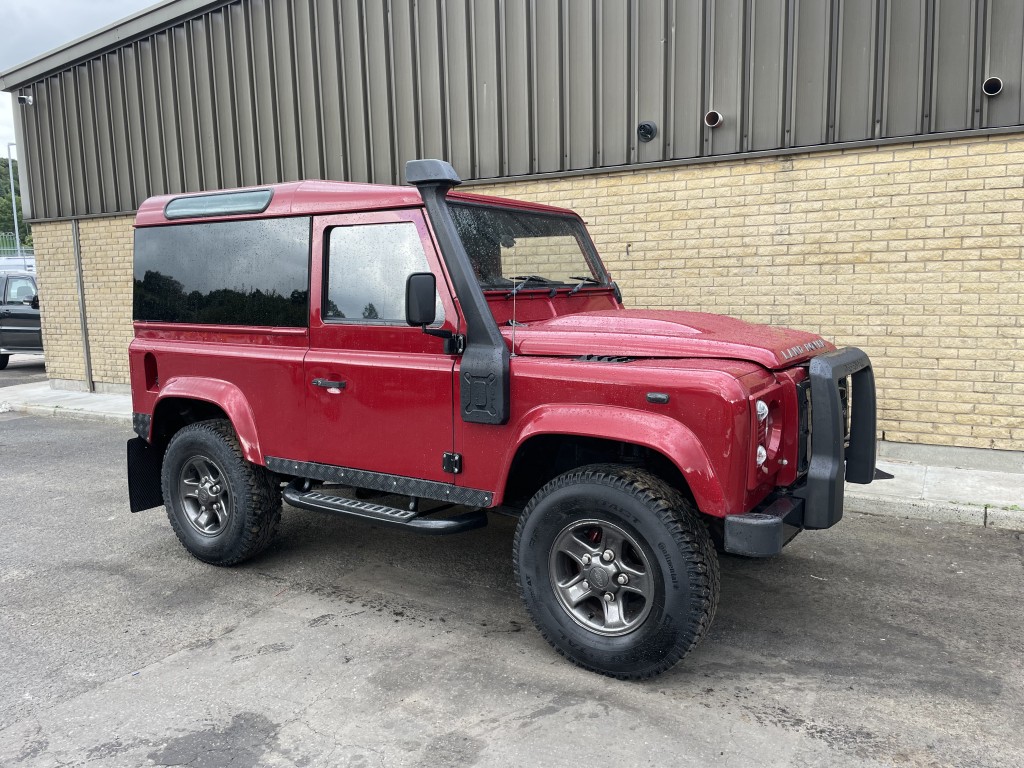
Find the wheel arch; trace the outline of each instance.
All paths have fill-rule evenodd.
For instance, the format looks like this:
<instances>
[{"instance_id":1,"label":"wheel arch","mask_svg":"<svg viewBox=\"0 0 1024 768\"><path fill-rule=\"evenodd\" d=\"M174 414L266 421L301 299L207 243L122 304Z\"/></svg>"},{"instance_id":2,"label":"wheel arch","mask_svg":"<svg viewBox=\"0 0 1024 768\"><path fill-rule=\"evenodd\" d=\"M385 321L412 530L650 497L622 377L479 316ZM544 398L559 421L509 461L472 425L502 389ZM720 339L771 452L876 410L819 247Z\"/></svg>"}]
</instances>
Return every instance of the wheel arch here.
<instances>
[{"instance_id":1,"label":"wheel arch","mask_svg":"<svg viewBox=\"0 0 1024 768\"><path fill-rule=\"evenodd\" d=\"M195 377L179 377L170 380L163 386L153 411L152 438L156 445L165 445L176 432L186 425L200 421L222 418L230 422L238 438L243 455L248 462L262 465L264 461L252 410L242 391L235 385L224 380Z\"/></svg>"},{"instance_id":2,"label":"wheel arch","mask_svg":"<svg viewBox=\"0 0 1024 768\"><path fill-rule=\"evenodd\" d=\"M530 495L559 474L584 465L612 461L640 464L689 497L701 512L722 517L726 512L726 499L721 485L702 444L694 433L678 421L669 417L621 407L599 407L581 414L579 406L565 407L546 406L534 411L519 433L512 456L503 470L501 481L504 499L511 500Z\"/></svg>"}]
</instances>

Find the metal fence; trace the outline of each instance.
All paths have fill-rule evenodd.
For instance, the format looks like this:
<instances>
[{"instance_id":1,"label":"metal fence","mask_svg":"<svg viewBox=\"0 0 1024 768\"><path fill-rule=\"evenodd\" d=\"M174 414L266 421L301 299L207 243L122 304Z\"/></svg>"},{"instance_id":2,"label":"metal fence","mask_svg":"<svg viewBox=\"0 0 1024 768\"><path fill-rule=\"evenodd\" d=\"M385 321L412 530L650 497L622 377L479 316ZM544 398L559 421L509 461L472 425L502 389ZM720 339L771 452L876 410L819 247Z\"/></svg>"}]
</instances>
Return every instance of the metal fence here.
<instances>
[{"instance_id":1,"label":"metal fence","mask_svg":"<svg viewBox=\"0 0 1024 768\"><path fill-rule=\"evenodd\" d=\"M26 100L16 107L25 148L31 216L41 219L131 211L148 195L313 178L400 182L405 160L424 156L449 158L463 177L481 179L582 170L956 131L990 129L1023 124L1021 83L1024 66L1024 3L1019 0L417 0L240 0L199 5L192 17L124 39L114 27L85 60L80 57L28 82L9 72L4 81Z\"/></svg>"}]
</instances>

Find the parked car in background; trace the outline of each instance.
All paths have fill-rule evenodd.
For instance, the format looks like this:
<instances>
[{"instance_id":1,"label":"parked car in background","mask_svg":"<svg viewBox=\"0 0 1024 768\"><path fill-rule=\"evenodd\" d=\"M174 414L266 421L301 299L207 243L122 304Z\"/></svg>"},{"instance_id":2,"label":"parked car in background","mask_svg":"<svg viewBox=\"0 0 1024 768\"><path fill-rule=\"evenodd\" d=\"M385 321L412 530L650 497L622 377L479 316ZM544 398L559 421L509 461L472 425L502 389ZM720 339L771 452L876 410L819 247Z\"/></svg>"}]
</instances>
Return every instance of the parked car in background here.
<instances>
[{"instance_id":1,"label":"parked car in background","mask_svg":"<svg viewBox=\"0 0 1024 768\"><path fill-rule=\"evenodd\" d=\"M38 291L34 274L23 271L0 271L0 370L6 368L11 354L43 354Z\"/></svg>"}]
</instances>

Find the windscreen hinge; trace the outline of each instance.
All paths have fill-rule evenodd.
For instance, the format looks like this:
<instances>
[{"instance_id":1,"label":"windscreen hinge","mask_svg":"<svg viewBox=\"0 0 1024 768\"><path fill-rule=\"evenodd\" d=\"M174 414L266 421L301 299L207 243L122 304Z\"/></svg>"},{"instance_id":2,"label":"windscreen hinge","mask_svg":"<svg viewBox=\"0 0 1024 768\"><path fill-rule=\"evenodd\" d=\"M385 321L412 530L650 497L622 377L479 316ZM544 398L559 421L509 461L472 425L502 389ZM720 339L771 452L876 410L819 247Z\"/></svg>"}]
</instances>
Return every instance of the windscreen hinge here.
<instances>
[{"instance_id":1,"label":"windscreen hinge","mask_svg":"<svg viewBox=\"0 0 1024 768\"><path fill-rule=\"evenodd\" d=\"M443 350L445 354L454 355L459 355L464 353L466 344L466 337L461 334L456 334L449 338L444 340Z\"/></svg>"},{"instance_id":2,"label":"windscreen hinge","mask_svg":"<svg viewBox=\"0 0 1024 768\"><path fill-rule=\"evenodd\" d=\"M451 474L458 474L462 472L462 455L457 453L451 453L447 452L443 454L442 463L443 472Z\"/></svg>"}]
</instances>

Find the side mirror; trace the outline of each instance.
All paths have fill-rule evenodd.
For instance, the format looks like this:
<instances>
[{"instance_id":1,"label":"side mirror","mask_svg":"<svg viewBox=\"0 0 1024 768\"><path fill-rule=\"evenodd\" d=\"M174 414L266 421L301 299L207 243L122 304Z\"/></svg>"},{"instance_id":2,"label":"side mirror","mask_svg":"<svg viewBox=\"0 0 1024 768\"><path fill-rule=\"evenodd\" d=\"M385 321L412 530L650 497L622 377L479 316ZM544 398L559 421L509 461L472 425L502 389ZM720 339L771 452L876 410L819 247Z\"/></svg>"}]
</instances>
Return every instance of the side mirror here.
<instances>
[{"instance_id":1,"label":"side mirror","mask_svg":"<svg viewBox=\"0 0 1024 768\"><path fill-rule=\"evenodd\" d=\"M436 314L436 277L431 273L413 273L407 278L406 291L406 321L408 325L424 327L434 323Z\"/></svg>"},{"instance_id":2,"label":"side mirror","mask_svg":"<svg viewBox=\"0 0 1024 768\"><path fill-rule=\"evenodd\" d=\"M22 303L27 306L29 306L34 309L39 309L39 301L38 294L29 298L23 299Z\"/></svg>"}]
</instances>

